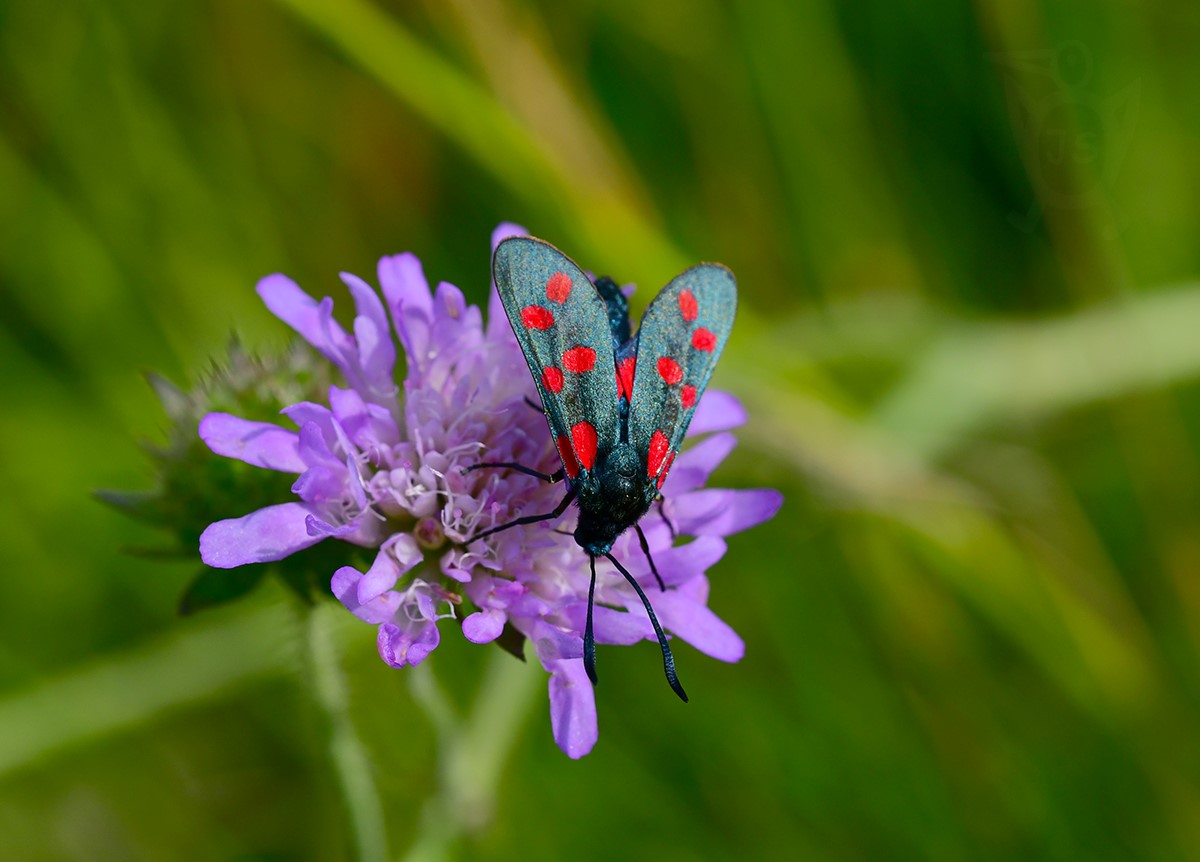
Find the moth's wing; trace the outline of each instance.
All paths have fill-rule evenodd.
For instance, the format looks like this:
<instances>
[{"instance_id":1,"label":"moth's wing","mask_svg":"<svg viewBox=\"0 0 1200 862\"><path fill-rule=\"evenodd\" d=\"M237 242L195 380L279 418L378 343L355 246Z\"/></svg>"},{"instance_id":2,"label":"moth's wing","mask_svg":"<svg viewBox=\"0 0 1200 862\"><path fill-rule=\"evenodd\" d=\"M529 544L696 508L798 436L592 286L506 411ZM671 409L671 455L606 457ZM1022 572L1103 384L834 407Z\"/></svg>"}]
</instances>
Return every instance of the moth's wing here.
<instances>
[{"instance_id":1,"label":"moth's wing","mask_svg":"<svg viewBox=\"0 0 1200 862\"><path fill-rule=\"evenodd\" d=\"M637 355L629 418L629 439L647 468L647 476L661 486L731 330L736 310L736 283L732 272L722 265L707 263L694 266L671 281L650 304L639 327Z\"/></svg>"},{"instance_id":2,"label":"moth's wing","mask_svg":"<svg viewBox=\"0 0 1200 862\"><path fill-rule=\"evenodd\" d=\"M611 334L605 302L586 275L576 264L550 244L531 237L513 237L500 243L493 257L493 273L500 298L534 378L568 477L572 478L594 467L597 452L610 450L619 440L618 396Z\"/></svg>"}]
</instances>

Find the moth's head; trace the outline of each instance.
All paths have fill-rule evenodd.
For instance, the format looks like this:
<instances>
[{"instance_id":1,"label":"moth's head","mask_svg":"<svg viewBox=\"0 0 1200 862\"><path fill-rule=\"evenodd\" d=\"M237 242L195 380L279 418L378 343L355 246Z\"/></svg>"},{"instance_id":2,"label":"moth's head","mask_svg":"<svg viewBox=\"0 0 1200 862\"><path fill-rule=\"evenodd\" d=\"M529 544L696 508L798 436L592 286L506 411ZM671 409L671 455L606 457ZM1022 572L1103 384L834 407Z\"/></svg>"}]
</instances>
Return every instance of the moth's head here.
<instances>
[{"instance_id":1,"label":"moth's head","mask_svg":"<svg viewBox=\"0 0 1200 862\"><path fill-rule=\"evenodd\" d=\"M653 483L647 481L645 469L631 444L619 444L600 454L587 480L580 488L578 499L580 514L575 536L578 543L592 554L602 554L608 551L616 537L640 518L647 511L653 496L647 497L647 487L653 487Z\"/></svg>"}]
</instances>

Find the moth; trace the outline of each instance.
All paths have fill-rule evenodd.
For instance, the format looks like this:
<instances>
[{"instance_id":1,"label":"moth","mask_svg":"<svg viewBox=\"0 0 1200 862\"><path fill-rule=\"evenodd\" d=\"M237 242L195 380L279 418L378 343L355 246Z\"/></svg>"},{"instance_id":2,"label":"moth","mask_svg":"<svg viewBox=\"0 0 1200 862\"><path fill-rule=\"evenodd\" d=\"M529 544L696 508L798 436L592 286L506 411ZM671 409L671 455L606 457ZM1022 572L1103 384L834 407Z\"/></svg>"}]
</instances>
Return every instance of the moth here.
<instances>
[{"instance_id":1,"label":"moth","mask_svg":"<svg viewBox=\"0 0 1200 862\"><path fill-rule=\"evenodd\" d=\"M616 538L633 526L660 588L665 590L639 522L657 500L661 506L661 488L731 330L736 310L736 281L731 271L718 263L701 263L672 279L649 305L636 334L632 334L627 299L613 280L604 276L593 281L569 258L549 243L532 237L512 237L499 244L493 257L493 276L504 307L537 386L542 406L561 459L562 468L550 475L516 463L484 462L467 468L508 468L554 483L566 481L566 495L551 513L521 517L476 535L480 538L515 526L556 519L575 501L579 512L573 538L589 557L591 573L584 640L585 669L592 683L596 683L593 613L597 557L606 557L637 592L656 633L669 685L685 703L688 697L678 679L671 649L643 588L610 552Z\"/></svg>"}]
</instances>

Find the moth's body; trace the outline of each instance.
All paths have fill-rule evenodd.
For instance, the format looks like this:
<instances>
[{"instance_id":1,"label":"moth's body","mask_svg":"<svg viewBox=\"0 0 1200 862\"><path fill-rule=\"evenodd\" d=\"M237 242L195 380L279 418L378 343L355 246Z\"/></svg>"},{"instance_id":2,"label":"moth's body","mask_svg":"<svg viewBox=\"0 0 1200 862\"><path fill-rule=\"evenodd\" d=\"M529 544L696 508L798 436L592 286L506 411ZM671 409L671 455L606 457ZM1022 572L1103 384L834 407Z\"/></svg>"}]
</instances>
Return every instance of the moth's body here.
<instances>
[{"instance_id":1,"label":"moth's body","mask_svg":"<svg viewBox=\"0 0 1200 862\"><path fill-rule=\"evenodd\" d=\"M593 556L602 556L608 552L619 535L639 521L647 512L657 496L657 490L654 483L641 480L639 474L645 470L633 446L628 443L619 443L597 462L596 469L574 481L578 487L576 501L579 512L574 538L583 549Z\"/></svg>"},{"instance_id":2,"label":"moth's body","mask_svg":"<svg viewBox=\"0 0 1200 862\"><path fill-rule=\"evenodd\" d=\"M577 486L576 504L579 510L575 539L579 546L593 556L602 556L609 551L620 534L638 522L648 511L658 494L654 483L639 479L644 468L633 446L628 443L629 398L620 394L618 406L620 433L620 442L608 453L599 453L595 469L571 481ZM628 300L614 280L601 276L595 282L596 289L605 302L614 351L615 366L625 359L636 355L636 338L632 337Z\"/></svg>"},{"instance_id":3,"label":"moth's body","mask_svg":"<svg viewBox=\"0 0 1200 862\"><path fill-rule=\"evenodd\" d=\"M548 243L529 237L515 237L498 244L492 268L498 292L536 384L547 421L562 462L562 469L548 475L514 463L481 463L475 467L507 467L554 482L566 479L568 491L554 512L522 517L479 534L476 539L503 529L558 518L573 501L580 511L573 538L589 556L592 574L584 639L584 664L590 678L595 682L592 617L597 557L607 557L639 595L657 634L669 683L683 700L688 699L677 679L666 638L640 585L610 552L615 540L633 525L661 590L666 588L655 567L639 523L656 499L731 329L736 306L736 284L729 270L718 264L700 264L675 277L648 307L635 337L631 332L627 299L614 280L604 277L592 281L576 264Z\"/></svg>"}]
</instances>

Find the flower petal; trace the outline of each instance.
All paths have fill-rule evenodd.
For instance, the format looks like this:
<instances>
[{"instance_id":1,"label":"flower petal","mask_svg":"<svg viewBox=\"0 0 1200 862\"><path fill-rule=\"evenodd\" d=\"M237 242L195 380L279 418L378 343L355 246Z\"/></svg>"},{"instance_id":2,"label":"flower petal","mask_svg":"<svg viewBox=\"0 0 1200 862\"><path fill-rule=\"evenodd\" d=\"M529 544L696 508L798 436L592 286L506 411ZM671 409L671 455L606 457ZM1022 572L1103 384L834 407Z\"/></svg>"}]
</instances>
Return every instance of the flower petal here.
<instances>
[{"instance_id":1,"label":"flower petal","mask_svg":"<svg viewBox=\"0 0 1200 862\"><path fill-rule=\"evenodd\" d=\"M305 465L299 454L298 435L294 432L269 423L249 421L226 413L209 413L199 423L199 436L214 453L268 469L296 473L304 472Z\"/></svg>"},{"instance_id":2,"label":"flower petal","mask_svg":"<svg viewBox=\"0 0 1200 862\"><path fill-rule=\"evenodd\" d=\"M554 664L549 682L549 690L553 736L560 749L573 759L581 758L590 752L598 739L598 727L593 686L586 675L582 659L563 659Z\"/></svg>"},{"instance_id":3,"label":"flower petal","mask_svg":"<svg viewBox=\"0 0 1200 862\"><path fill-rule=\"evenodd\" d=\"M736 397L729 393L719 390L707 390L702 396L696 408L688 430L688 436L703 433L732 429L745 423L747 416L744 408Z\"/></svg>"},{"instance_id":4,"label":"flower petal","mask_svg":"<svg viewBox=\"0 0 1200 862\"><path fill-rule=\"evenodd\" d=\"M703 653L722 661L737 662L744 656L745 644L732 628L718 617L702 602L680 591L669 591L653 598L655 610L664 628L686 641Z\"/></svg>"},{"instance_id":5,"label":"flower petal","mask_svg":"<svg viewBox=\"0 0 1200 862\"><path fill-rule=\"evenodd\" d=\"M366 402L359 393L352 389L343 389L332 385L329 396L336 424L341 425L350 441L361 451L372 454L386 447L394 446L400 439L399 429L390 412L378 404Z\"/></svg>"},{"instance_id":6,"label":"flower petal","mask_svg":"<svg viewBox=\"0 0 1200 862\"><path fill-rule=\"evenodd\" d=\"M492 609L487 609L469 615L462 621L462 629L464 637L469 641L476 644L484 644L489 643L499 637L503 630L507 617L503 611Z\"/></svg>"},{"instance_id":7,"label":"flower petal","mask_svg":"<svg viewBox=\"0 0 1200 862\"><path fill-rule=\"evenodd\" d=\"M629 645L645 639L651 639L655 637L653 628L639 601L636 611L621 611L602 606L594 606L594 635L597 643L621 645ZM657 608L657 599L652 597L652 601ZM582 603L583 610L586 614L586 603ZM580 630L583 628L581 619Z\"/></svg>"},{"instance_id":8,"label":"flower petal","mask_svg":"<svg viewBox=\"0 0 1200 862\"><path fill-rule=\"evenodd\" d=\"M301 503L292 502L266 507L240 518L219 521L207 526L200 538L200 551L202 559L207 565L218 568L233 568L241 565L279 560L316 543L325 537L309 535L306 526L306 520L310 514L309 508Z\"/></svg>"},{"instance_id":9,"label":"flower petal","mask_svg":"<svg viewBox=\"0 0 1200 862\"><path fill-rule=\"evenodd\" d=\"M417 665L435 649L440 641L440 636L435 622L427 622L419 624L412 624L410 628L404 628L392 623L385 623L380 626L377 638L377 646L380 656L388 665L398 668L408 665Z\"/></svg>"},{"instance_id":10,"label":"flower petal","mask_svg":"<svg viewBox=\"0 0 1200 862\"><path fill-rule=\"evenodd\" d=\"M350 338L332 317L332 299L326 298L319 303L300 288L294 281L279 273L261 279L257 286L257 292L270 311L290 326L328 359L342 370L347 373L346 359L351 345Z\"/></svg>"},{"instance_id":11,"label":"flower petal","mask_svg":"<svg viewBox=\"0 0 1200 862\"><path fill-rule=\"evenodd\" d=\"M724 536L744 530L770 519L776 514L783 501L782 495L774 489L750 489L744 490L706 489L689 493L673 499L668 513L678 531L688 535Z\"/></svg>"},{"instance_id":12,"label":"flower petal","mask_svg":"<svg viewBox=\"0 0 1200 862\"><path fill-rule=\"evenodd\" d=\"M342 524L334 524L310 514L306 519L306 529L310 535L321 537L332 536L336 538L345 538L356 531L359 526L358 519Z\"/></svg>"},{"instance_id":13,"label":"flower petal","mask_svg":"<svg viewBox=\"0 0 1200 862\"><path fill-rule=\"evenodd\" d=\"M381 550L376 556L372 564L358 581L356 588L356 598L359 604L365 604L391 590L395 585L400 576L400 572L393 556L386 551Z\"/></svg>"},{"instance_id":14,"label":"flower petal","mask_svg":"<svg viewBox=\"0 0 1200 862\"><path fill-rule=\"evenodd\" d=\"M528 232L524 227L517 223L505 222L501 222L493 231L491 235L491 250L493 254L500 243L506 239L516 236L527 236Z\"/></svg>"},{"instance_id":15,"label":"flower petal","mask_svg":"<svg viewBox=\"0 0 1200 862\"><path fill-rule=\"evenodd\" d=\"M669 499L696 489L706 484L712 472L732 451L736 445L736 438L730 433L720 433L707 438L697 444L682 451L674 461L662 488L663 495Z\"/></svg>"},{"instance_id":16,"label":"flower petal","mask_svg":"<svg viewBox=\"0 0 1200 862\"><path fill-rule=\"evenodd\" d=\"M329 448L333 447L336 443L338 438L334 426L336 420L330 409L323 405L305 401L294 404L284 408L279 412L288 417L299 429L309 423L315 423L320 430ZM303 438L301 442L302 449L301 454L303 458Z\"/></svg>"},{"instance_id":17,"label":"flower petal","mask_svg":"<svg viewBox=\"0 0 1200 862\"><path fill-rule=\"evenodd\" d=\"M308 469L293 483L291 491L305 501L318 505L326 501L340 499L345 489L347 477L344 466L338 463L333 465L327 464L319 464Z\"/></svg>"},{"instance_id":18,"label":"flower petal","mask_svg":"<svg viewBox=\"0 0 1200 862\"><path fill-rule=\"evenodd\" d=\"M700 535L693 541L680 545L654 549L653 556L660 575L668 587L682 585L701 575L723 557L727 549L726 541L714 535ZM639 582L647 589L652 601L656 601L654 596L660 593L645 556L639 549L627 558L626 566Z\"/></svg>"},{"instance_id":19,"label":"flower petal","mask_svg":"<svg viewBox=\"0 0 1200 862\"><path fill-rule=\"evenodd\" d=\"M568 633L535 617L531 632L525 632L533 644L537 655L543 666L550 670L557 661L564 659L581 659L583 654L582 628L578 628Z\"/></svg>"},{"instance_id":20,"label":"flower petal","mask_svg":"<svg viewBox=\"0 0 1200 862\"><path fill-rule=\"evenodd\" d=\"M336 570L331 579L331 591L348 609L353 611L358 605L357 596L357 584L363 575L351 566L343 566Z\"/></svg>"},{"instance_id":21,"label":"flower petal","mask_svg":"<svg viewBox=\"0 0 1200 862\"><path fill-rule=\"evenodd\" d=\"M422 554L414 538L409 533L398 533L384 543L371 566L358 583L357 588L357 598L360 603L365 603L391 589L400 577L404 575L422 560Z\"/></svg>"},{"instance_id":22,"label":"flower petal","mask_svg":"<svg viewBox=\"0 0 1200 862\"><path fill-rule=\"evenodd\" d=\"M342 273L341 277L354 298L357 314L354 323L355 338L361 366L372 395L386 397L395 393L396 389L392 376L396 355L386 312L377 292L362 279L348 273ZM383 403L373 398L376 403Z\"/></svg>"},{"instance_id":23,"label":"flower petal","mask_svg":"<svg viewBox=\"0 0 1200 862\"><path fill-rule=\"evenodd\" d=\"M433 297L419 260L411 252L380 259L378 273L382 290L393 320L394 326L407 355L409 379L419 379L419 374L414 375L414 368L427 357L430 331L433 315Z\"/></svg>"},{"instance_id":24,"label":"flower petal","mask_svg":"<svg viewBox=\"0 0 1200 862\"><path fill-rule=\"evenodd\" d=\"M332 421L324 428L320 422L310 421L301 425L298 436L298 451L301 459L309 468L327 468L336 471L343 467L343 462L332 452L332 446L336 444L337 438ZM328 439L331 432L334 436L333 440Z\"/></svg>"},{"instance_id":25,"label":"flower petal","mask_svg":"<svg viewBox=\"0 0 1200 862\"><path fill-rule=\"evenodd\" d=\"M364 604L358 601L358 587L364 576L352 567L345 566L338 569L331 580L331 591L347 609L360 619L370 624L378 624L391 622L400 608L403 597L398 592L390 591L379 595Z\"/></svg>"}]
</instances>

